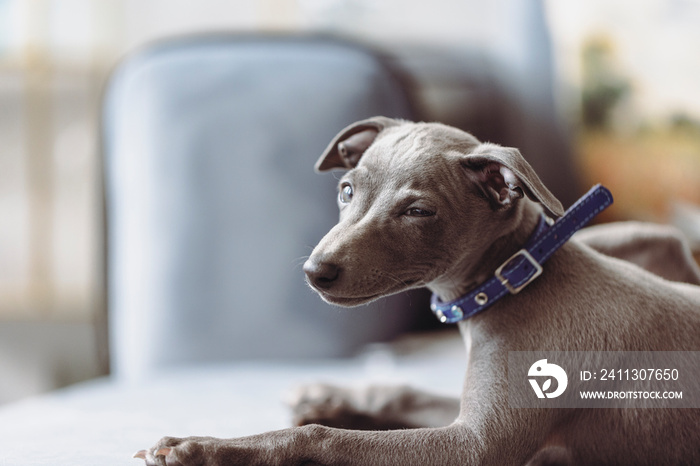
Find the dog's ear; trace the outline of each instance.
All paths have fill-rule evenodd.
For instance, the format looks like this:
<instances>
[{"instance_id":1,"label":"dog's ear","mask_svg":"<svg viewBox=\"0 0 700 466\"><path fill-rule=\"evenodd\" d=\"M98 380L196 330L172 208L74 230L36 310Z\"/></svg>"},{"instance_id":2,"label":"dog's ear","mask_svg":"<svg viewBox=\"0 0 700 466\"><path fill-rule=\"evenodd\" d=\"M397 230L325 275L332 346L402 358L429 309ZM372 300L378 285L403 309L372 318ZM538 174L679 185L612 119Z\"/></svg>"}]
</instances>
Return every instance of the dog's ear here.
<instances>
[{"instance_id":1,"label":"dog's ear","mask_svg":"<svg viewBox=\"0 0 700 466\"><path fill-rule=\"evenodd\" d=\"M387 127L399 125L402 122L390 118L379 116L356 122L348 126L339 132L327 147L315 165L315 170L319 172L335 169L350 169L355 167L364 153L374 141L379 133Z\"/></svg>"},{"instance_id":2,"label":"dog's ear","mask_svg":"<svg viewBox=\"0 0 700 466\"><path fill-rule=\"evenodd\" d=\"M543 205L555 218L564 215L564 208L560 202L544 185L535 172L516 148L503 147L496 144L484 143L476 147L473 152L465 156L462 163L476 179L483 192L496 208L509 208L525 195Z\"/></svg>"}]
</instances>

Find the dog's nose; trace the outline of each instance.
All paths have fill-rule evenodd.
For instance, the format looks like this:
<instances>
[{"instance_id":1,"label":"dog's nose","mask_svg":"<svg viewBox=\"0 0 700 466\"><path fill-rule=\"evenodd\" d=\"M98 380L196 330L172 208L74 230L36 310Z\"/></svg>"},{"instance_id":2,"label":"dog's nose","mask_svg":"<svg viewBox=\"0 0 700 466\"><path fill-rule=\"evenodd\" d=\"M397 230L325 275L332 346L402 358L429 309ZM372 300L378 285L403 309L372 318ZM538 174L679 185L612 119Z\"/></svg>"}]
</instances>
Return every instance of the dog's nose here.
<instances>
[{"instance_id":1,"label":"dog's nose","mask_svg":"<svg viewBox=\"0 0 700 466\"><path fill-rule=\"evenodd\" d=\"M303 266L304 271L312 285L321 289L329 289L338 278L340 274L340 269L337 265L312 259L308 259Z\"/></svg>"}]
</instances>

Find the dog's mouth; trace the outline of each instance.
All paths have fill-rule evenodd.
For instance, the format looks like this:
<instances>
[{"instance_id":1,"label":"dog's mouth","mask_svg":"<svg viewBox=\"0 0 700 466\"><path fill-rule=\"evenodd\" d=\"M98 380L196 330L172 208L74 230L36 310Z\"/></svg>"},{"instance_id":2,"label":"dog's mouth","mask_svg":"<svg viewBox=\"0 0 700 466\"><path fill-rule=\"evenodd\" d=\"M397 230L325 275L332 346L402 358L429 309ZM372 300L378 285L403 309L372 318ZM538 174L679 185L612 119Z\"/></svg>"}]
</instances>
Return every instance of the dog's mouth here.
<instances>
[{"instance_id":1,"label":"dog's mouth","mask_svg":"<svg viewBox=\"0 0 700 466\"><path fill-rule=\"evenodd\" d=\"M400 285L378 292L366 295L356 295L344 294L337 291L320 289L310 284L311 287L320 295L322 299L330 304L346 307L354 307L369 303L386 296L392 295L415 287L418 280L412 280L404 282Z\"/></svg>"},{"instance_id":2,"label":"dog's mouth","mask_svg":"<svg viewBox=\"0 0 700 466\"><path fill-rule=\"evenodd\" d=\"M313 288L320 296L327 303L344 307L354 307L369 303L386 295L383 292L365 296L345 296L331 293L326 290L322 290L314 287Z\"/></svg>"}]
</instances>

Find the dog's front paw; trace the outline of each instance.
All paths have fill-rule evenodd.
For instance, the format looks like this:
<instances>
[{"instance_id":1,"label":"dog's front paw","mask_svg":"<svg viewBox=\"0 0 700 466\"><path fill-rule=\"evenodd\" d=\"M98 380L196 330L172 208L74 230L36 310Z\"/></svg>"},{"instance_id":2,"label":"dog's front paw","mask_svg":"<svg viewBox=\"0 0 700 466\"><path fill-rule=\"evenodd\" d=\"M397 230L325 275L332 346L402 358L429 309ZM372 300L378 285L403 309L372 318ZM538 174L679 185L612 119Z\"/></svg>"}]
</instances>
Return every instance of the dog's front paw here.
<instances>
[{"instance_id":1,"label":"dog's front paw","mask_svg":"<svg viewBox=\"0 0 700 466\"><path fill-rule=\"evenodd\" d=\"M366 390L345 388L327 384L315 383L302 386L296 389L288 401L293 413L293 423L298 426L317 424L332 427L360 430L379 429L375 416L366 402Z\"/></svg>"},{"instance_id":2,"label":"dog's front paw","mask_svg":"<svg viewBox=\"0 0 700 466\"><path fill-rule=\"evenodd\" d=\"M235 449L224 440L210 437L191 437L185 438L163 437L155 446L148 450L141 450L133 456L144 460L147 466L218 466L240 464L246 464L244 452L239 449Z\"/></svg>"},{"instance_id":3,"label":"dog's front paw","mask_svg":"<svg viewBox=\"0 0 700 466\"><path fill-rule=\"evenodd\" d=\"M346 389L322 383L315 383L298 387L287 400L293 412L293 423L298 426L313 424L319 424L329 426L346 427L338 424L348 423L348 419L356 414L356 410L351 400L351 393Z\"/></svg>"}]
</instances>

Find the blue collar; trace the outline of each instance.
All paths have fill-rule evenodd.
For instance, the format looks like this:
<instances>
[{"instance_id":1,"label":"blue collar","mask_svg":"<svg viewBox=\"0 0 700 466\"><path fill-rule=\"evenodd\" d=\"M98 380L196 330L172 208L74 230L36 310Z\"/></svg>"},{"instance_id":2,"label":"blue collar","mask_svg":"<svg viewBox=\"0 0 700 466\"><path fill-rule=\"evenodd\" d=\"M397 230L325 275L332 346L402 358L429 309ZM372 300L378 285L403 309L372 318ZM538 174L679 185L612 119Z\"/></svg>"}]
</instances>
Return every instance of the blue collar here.
<instances>
[{"instance_id":1,"label":"blue collar","mask_svg":"<svg viewBox=\"0 0 700 466\"><path fill-rule=\"evenodd\" d=\"M587 224L593 217L612 204L613 199L609 190L600 185L596 185L591 190L568 209L564 216L552 223L543 213L536 229L524 247L517 252L497 268L493 277L461 297L449 302L442 302L434 292L431 299L431 310L442 323L454 323L468 318L488 308L506 294L517 294L543 272L542 264L578 230Z\"/></svg>"}]
</instances>

